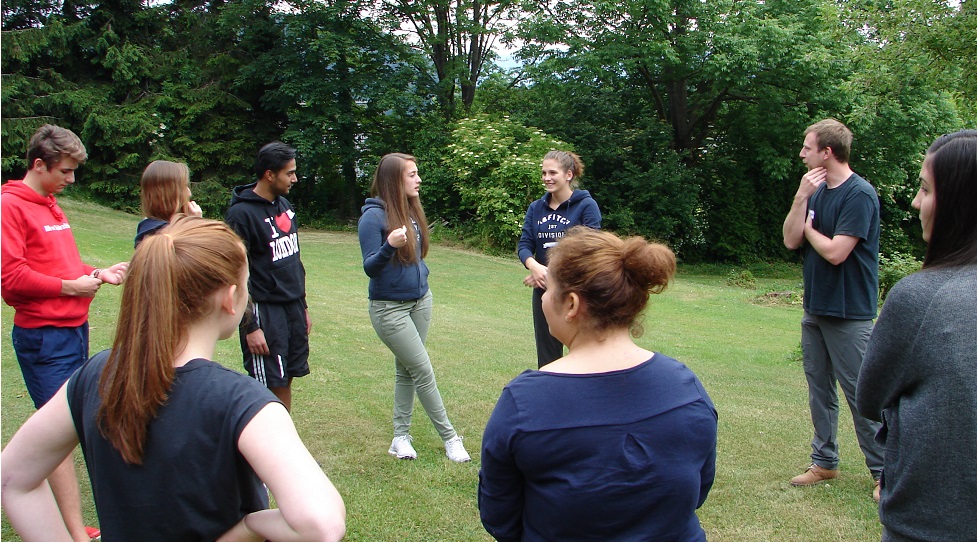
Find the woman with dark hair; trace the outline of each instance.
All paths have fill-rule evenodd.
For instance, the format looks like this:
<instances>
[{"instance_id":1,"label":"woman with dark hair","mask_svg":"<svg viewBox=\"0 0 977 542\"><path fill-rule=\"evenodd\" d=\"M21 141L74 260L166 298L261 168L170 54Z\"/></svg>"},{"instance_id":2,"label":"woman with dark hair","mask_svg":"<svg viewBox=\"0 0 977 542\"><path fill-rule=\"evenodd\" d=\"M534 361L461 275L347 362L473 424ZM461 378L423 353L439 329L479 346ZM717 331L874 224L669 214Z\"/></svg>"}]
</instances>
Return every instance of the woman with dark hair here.
<instances>
[{"instance_id":1,"label":"woman with dark hair","mask_svg":"<svg viewBox=\"0 0 977 542\"><path fill-rule=\"evenodd\" d=\"M393 153L382 157L376 171L371 188L372 197L366 200L358 226L358 233L365 273L369 276L369 311L373 327L381 340L395 355L395 380L393 417L394 437L388 452L399 459L415 459L418 455L411 442L410 429L415 393L443 441L448 458L456 463L470 461L470 456L448 418L425 344L432 316L433 298L428 286L429 271L424 261L429 247L429 229L419 197L420 179L415 158L407 154Z\"/></svg>"},{"instance_id":2,"label":"woman with dark hair","mask_svg":"<svg viewBox=\"0 0 977 542\"><path fill-rule=\"evenodd\" d=\"M938 138L928 150L920 171L920 189L911 205L918 210L927 249L922 270L899 281L888 294L870 340L857 384L857 407L863 416L884 423L876 439L885 445L885 467L881 481L879 512L885 541L973 541L977 528L977 470L972 466L977 446L977 130L964 130Z\"/></svg>"},{"instance_id":3,"label":"woman with dark hair","mask_svg":"<svg viewBox=\"0 0 977 542\"><path fill-rule=\"evenodd\" d=\"M345 508L341 497L302 443L285 408L261 383L211 362L218 340L229 338L236 330L247 303L248 265L243 243L223 222L180 216L158 234L145 239L136 250L128 269L113 347L94 356L72 376L55 397L25 423L2 452L2 504L13 527L25 541L70 540L45 477L80 443L85 456L102 533L105 540L173 541L340 540L345 533ZM268 489L274 494L278 509L268 509Z\"/></svg>"},{"instance_id":4,"label":"woman with dark hair","mask_svg":"<svg viewBox=\"0 0 977 542\"><path fill-rule=\"evenodd\" d=\"M506 386L488 422L483 438L478 497L482 524L499 541L612 540L706 541L695 512L705 501L715 476L717 413L701 383L687 366L665 355L643 349L632 340L642 332L638 321L652 293L661 293L676 271L675 256L667 247L636 237L626 239L585 227L575 227L549 253L549 269L542 304L552 334L570 349L568 354L537 371L527 370Z\"/></svg>"},{"instance_id":5,"label":"woman with dark hair","mask_svg":"<svg viewBox=\"0 0 977 542\"><path fill-rule=\"evenodd\" d=\"M581 225L596 229L601 228L601 212L596 202L587 190L577 189L579 179L583 176L584 166L579 156L572 152L553 150L544 155L541 167L545 195L531 203L527 210L521 235L518 245L518 256L530 273L523 281L525 285L533 288L532 307L538 367L542 367L563 355L563 345L550 332L546 318L541 308L541 299L546 287L548 250L557 244L570 228Z\"/></svg>"},{"instance_id":6,"label":"woman with dark hair","mask_svg":"<svg viewBox=\"0 0 977 542\"><path fill-rule=\"evenodd\" d=\"M157 160L150 163L142 173L140 199L144 219L139 222L134 243L137 247L145 236L154 234L167 225L175 215L180 213L197 217L203 216L200 207L190 199L192 195L189 184L190 171L187 164L162 160Z\"/></svg>"}]
</instances>

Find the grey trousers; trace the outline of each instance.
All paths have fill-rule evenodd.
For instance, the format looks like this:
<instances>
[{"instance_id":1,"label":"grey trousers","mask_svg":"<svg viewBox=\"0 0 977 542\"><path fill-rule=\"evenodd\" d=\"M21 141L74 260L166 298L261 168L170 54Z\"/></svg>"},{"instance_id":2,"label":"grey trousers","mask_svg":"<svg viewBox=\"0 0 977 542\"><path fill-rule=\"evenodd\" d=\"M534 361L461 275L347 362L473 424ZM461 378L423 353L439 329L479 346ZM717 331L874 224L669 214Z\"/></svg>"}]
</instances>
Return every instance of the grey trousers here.
<instances>
[{"instance_id":1,"label":"grey trousers","mask_svg":"<svg viewBox=\"0 0 977 542\"><path fill-rule=\"evenodd\" d=\"M394 394L393 424L395 437L407 435L410 429L415 393L442 439L447 441L457 435L448 418L436 381L431 361L424 345L430 325L432 315L433 297L430 291L418 300L401 301L369 300L369 312L372 324L379 338L394 353L396 372Z\"/></svg>"},{"instance_id":2,"label":"grey trousers","mask_svg":"<svg viewBox=\"0 0 977 542\"><path fill-rule=\"evenodd\" d=\"M852 414L858 443L873 478L878 479L882 474L884 447L874 440L881 424L863 417L858 412L855 401L856 385L861 364L873 326L872 320L853 320L834 317L812 315L805 312L802 321L802 344L804 368L809 388L809 402L814 430L811 459L814 464L827 469L838 469L839 461L837 436L839 407L837 385L841 386Z\"/></svg>"}]
</instances>

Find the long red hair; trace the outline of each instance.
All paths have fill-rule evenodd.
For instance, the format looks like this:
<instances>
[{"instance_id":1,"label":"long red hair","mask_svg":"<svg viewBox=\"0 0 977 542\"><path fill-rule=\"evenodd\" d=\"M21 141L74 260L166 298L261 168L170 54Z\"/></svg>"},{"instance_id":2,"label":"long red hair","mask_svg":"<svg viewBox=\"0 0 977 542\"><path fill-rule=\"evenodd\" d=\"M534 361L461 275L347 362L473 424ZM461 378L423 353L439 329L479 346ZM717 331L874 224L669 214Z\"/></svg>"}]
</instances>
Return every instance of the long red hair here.
<instances>
[{"instance_id":1,"label":"long red hair","mask_svg":"<svg viewBox=\"0 0 977 542\"><path fill-rule=\"evenodd\" d=\"M167 399L175 375L174 358L187 340L189 325L215 310L213 294L222 287L238 283L247 264L247 257L241 239L223 222L180 215L158 234L146 238L135 251L129 266L122 294L119 318L113 345L99 382L101 405L98 412L99 429L128 463L141 464L149 425Z\"/></svg>"}]
</instances>

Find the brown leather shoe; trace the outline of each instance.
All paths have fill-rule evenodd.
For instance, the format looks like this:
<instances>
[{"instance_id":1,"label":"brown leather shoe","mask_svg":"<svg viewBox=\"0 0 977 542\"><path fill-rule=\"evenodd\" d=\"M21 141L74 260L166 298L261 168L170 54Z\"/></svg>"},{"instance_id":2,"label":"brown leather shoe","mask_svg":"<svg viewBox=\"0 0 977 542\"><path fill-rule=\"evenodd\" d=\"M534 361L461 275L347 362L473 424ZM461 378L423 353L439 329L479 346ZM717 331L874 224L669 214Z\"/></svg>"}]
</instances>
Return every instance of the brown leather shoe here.
<instances>
[{"instance_id":1,"label":"brown leather shoe","mask_svg":"<svg viewBox=\"0 0 977 542\"><path fill-rule=\"evenodd\" d=\"M876 503L880 503L880 490L881 492L880 483L880 479L879 481L878 479L874 481L873 498Z\"/></svg>"},{"instance_id":2,"label":"brown leather shoe","mask_svg":"<svg viewBox=\"0 0 977 542\"><path fill-rule=\"evenodd\" d=\"M808 486L817 484L829 479L835 479L839 474L839 470L825 469L815 464L811 464L804 473L795 477L790 480L790 484L794 486Z\"/></svg>"}]
</instances>

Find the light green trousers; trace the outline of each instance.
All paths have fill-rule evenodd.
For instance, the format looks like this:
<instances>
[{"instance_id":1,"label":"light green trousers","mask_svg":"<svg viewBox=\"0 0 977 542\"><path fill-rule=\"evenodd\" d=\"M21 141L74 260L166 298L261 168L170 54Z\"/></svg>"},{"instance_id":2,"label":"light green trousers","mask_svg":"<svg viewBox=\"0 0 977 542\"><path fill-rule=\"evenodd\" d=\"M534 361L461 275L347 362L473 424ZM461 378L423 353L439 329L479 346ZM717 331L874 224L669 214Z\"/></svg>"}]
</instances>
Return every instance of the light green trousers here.
<instances>
[{"instance_id":1,"label":"light green trousers","mask_svg":"<svg viewBox=\"0 0 977 542\"><path fill-rule=\"evenodd\" d=\"M438 389L431 361L424 345L430 325L433 303L433 295L429 291L421 299L406 301L369 300L369 311L372 324L379 338L394 353L396 373L394 393L393 425L395 437L407 435L410 429L415 393L442 439L447 440L456 436L456 432L448 419L441 395Z\"/></svg>"}]
</instances>

